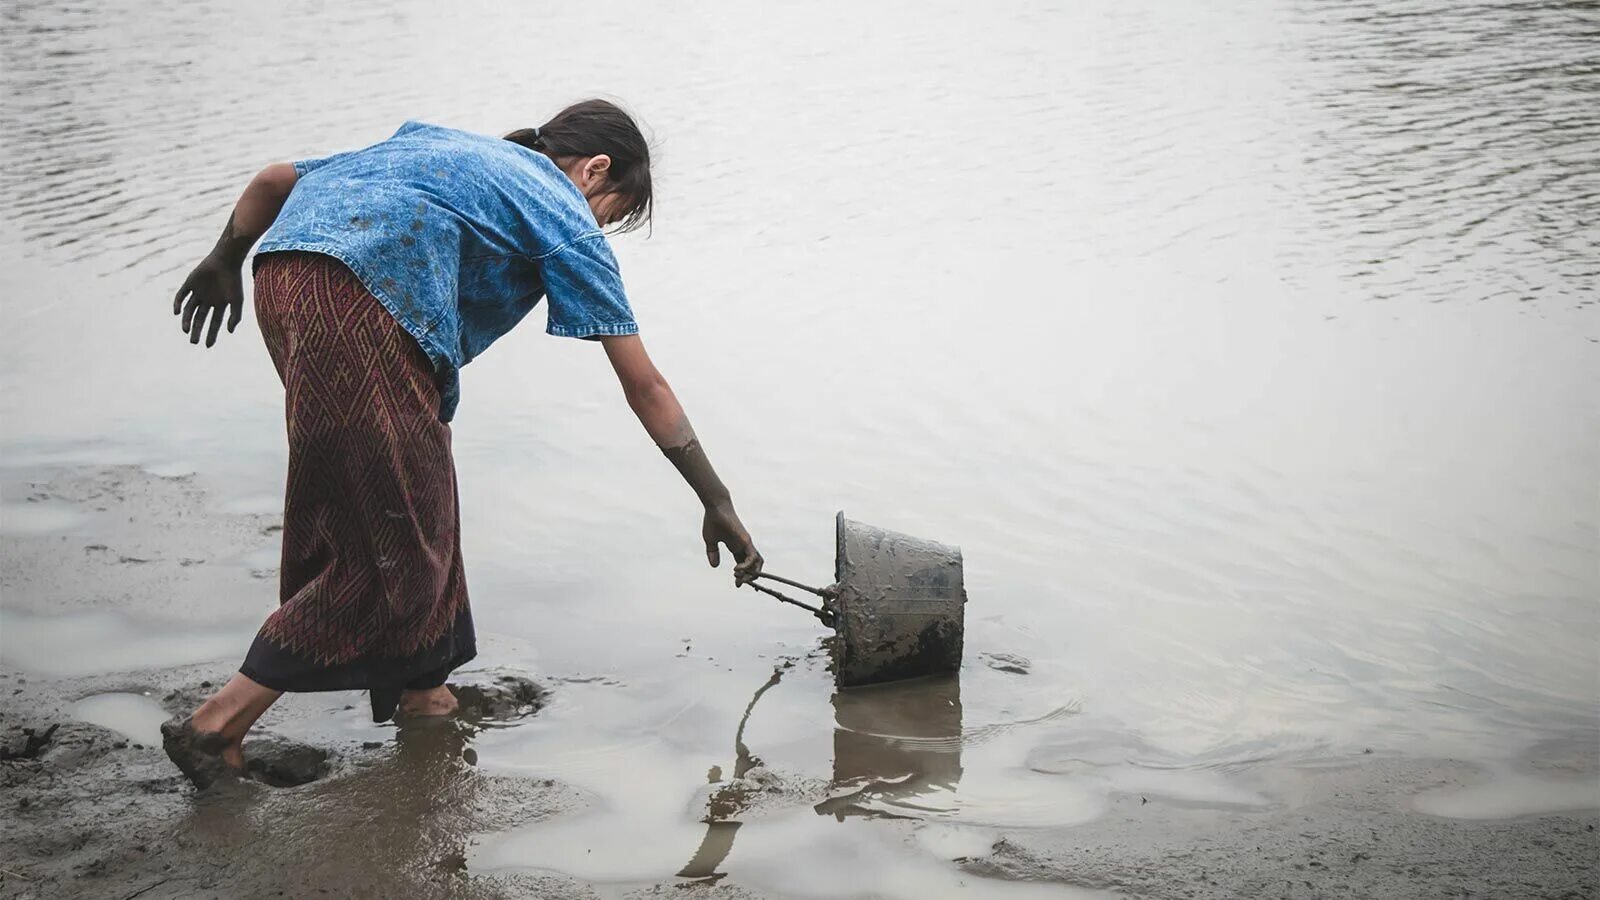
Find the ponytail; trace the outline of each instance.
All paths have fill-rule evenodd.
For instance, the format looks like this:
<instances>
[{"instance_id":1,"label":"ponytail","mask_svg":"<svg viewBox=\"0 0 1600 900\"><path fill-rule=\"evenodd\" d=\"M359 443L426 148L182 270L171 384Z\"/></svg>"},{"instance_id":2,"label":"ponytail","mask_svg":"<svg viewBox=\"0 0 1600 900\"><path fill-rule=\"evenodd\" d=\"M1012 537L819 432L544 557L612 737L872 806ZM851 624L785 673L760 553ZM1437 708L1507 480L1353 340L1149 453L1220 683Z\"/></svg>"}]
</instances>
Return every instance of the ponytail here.
<instances>
[{"instance_id":1,"label":"ponytail","mask_svg":"<svg viewBox=\"0 0 1600 900\"><path fill-rule=\"evenodd\" d=\"M517 130L506 135L505 139L544 154L559 164L565 159L584 158L604 154L612 160L607 172L608 190L624 197L628 205L618 223L617 232L628 232L650 224L653 212L653 194L648 143L632 118L618 106L605 100L591 99L567 107L542 126Z\"/></svg>"}]
</instances>

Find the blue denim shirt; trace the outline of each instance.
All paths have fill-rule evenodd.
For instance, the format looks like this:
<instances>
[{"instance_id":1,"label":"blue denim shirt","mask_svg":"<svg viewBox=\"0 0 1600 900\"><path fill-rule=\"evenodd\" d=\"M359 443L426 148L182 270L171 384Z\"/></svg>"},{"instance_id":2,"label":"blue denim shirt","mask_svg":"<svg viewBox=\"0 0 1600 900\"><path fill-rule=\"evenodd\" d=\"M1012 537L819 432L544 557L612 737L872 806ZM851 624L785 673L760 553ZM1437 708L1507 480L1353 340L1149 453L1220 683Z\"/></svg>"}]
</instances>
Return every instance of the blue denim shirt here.
<instances>
[{"instance_id":1,"label":"blue denim shirt","mask_svg":"<svg viewBox=\"0 0 1600 900\"><path fill-rule=\"evenodd\" d=\"M515 325L548 293L548 334L581 338L638 333L611 248L580 191L548 157L506 140L410 121L390 138L365 149L294 163L299 180L256 252L311 251L339 258L417 341L434 364L443 394L440 419L449 422L459 402L459 370Z\"/></svg>"}]
</instances>

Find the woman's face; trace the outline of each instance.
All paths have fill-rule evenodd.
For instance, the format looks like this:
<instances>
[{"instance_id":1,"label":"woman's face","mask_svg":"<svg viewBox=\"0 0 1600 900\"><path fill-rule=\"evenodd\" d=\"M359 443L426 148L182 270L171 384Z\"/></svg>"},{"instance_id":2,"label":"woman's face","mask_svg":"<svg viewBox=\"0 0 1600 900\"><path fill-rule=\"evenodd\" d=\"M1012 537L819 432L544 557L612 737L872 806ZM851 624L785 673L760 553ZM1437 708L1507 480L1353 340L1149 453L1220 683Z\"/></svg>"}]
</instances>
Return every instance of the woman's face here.
<instances>
[{"instance_id":1,"label":"woman's face","mask_svg":"<svg viewBox=\"0 0 1600 900\"><path fill-rule=\"evenodd\" d=\"M620 193L610 192L596 195L588 198L589 205L600 227L605 228L620 221L624 218L628 204L627 199Z\"/></svg>"},{"instance_id":2,"label":"woman's face","mask_svg":"<svg viewBox=\"0 0 1600 900\"><path fill-rule=\"evenodd\" d=\"M610 190L608 174L611 161L609 155L601 154L596 156L574 158L562 169L584 195L598 224L604 228L622 219L627 211L628 200L619 193Z\"/></svg>"}]
</instances>

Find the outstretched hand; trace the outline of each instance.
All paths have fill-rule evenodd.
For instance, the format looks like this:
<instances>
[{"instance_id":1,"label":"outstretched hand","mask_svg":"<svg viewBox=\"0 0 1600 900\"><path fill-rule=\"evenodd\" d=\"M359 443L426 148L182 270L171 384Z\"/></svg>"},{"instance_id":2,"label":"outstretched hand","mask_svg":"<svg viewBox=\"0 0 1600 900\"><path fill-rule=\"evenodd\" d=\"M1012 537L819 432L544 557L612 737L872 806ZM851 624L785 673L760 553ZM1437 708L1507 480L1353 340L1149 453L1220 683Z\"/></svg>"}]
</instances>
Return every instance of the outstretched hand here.
<instances>
[{"instance_id":1,"label":"outstretched hand","mask_svg":"<svg viewBox=\"0 0 1600 900\"><path fill-rule=\"evenodd\" d=\"M720 563L719 544L725 545L736 560L734 574L736 587L752 581L762 570L763 559L755 547L749 533L742 524L731 505L716 505L707 508L702 530L708 562L713 567L718 567Z\"/></svg>"},{"instance_id":2,"label":"outstretched hand","mask_svg":"<svg viewBox=\"0 0 1600 900\"><path fill-rule=\"evenodd\" d=\"M174 298L173 313L182 316L181 323L192 344L198 344L202 331L206 332L205 347L214 346L223 319L224 310L228 311L227 328L231 334L242 319L243 294L241 264L223 258L214 253L205 258L188 276ZM209 315L211 324L205 328Z\"/></svg>"}]
</instances>

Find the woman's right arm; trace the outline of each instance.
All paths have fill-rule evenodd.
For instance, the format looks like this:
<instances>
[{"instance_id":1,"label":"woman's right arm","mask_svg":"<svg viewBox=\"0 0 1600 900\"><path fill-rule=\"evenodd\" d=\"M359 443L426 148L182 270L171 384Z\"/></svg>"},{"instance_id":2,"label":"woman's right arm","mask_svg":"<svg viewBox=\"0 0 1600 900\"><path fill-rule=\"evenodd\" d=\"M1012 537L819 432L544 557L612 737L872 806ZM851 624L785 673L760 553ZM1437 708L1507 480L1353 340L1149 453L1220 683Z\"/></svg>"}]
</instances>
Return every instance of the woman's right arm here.
<instances>
[{"instance_id":1,"label":"woman's right arm","mask_svg":"<svg viewBox=\"0 0 1600 900\"><path fill-rule=\"evenodd\" d=\"M715 568L720 563L719 544L726 546L735 557L735 585L741 585L754 579L762 570L763 560L735 511L730 493L715 472L671 387L651 361L638 335L600 337L629 404L646 430L702 502L705 512L701 529L709 564Z\"/></svg>"},{"instance_id":2,"label":"woman's right arm","mask_svg":"<svg viewBox=\"0 0 1600 900\"><path fill-rule=\"evenodd\" d=\"M230 334L242 318L243 293L241 269L249 251L275 220L298 180L292 164L276 163L261 170L251 181L241 196L215 246L187 277L174 299L173 314L182 316L182 327L192 343L198 344L209 314L210 320L205 346L214 344L223 319L223 309L229 310L227 327Z\"/></svg>"}]
</instances>

